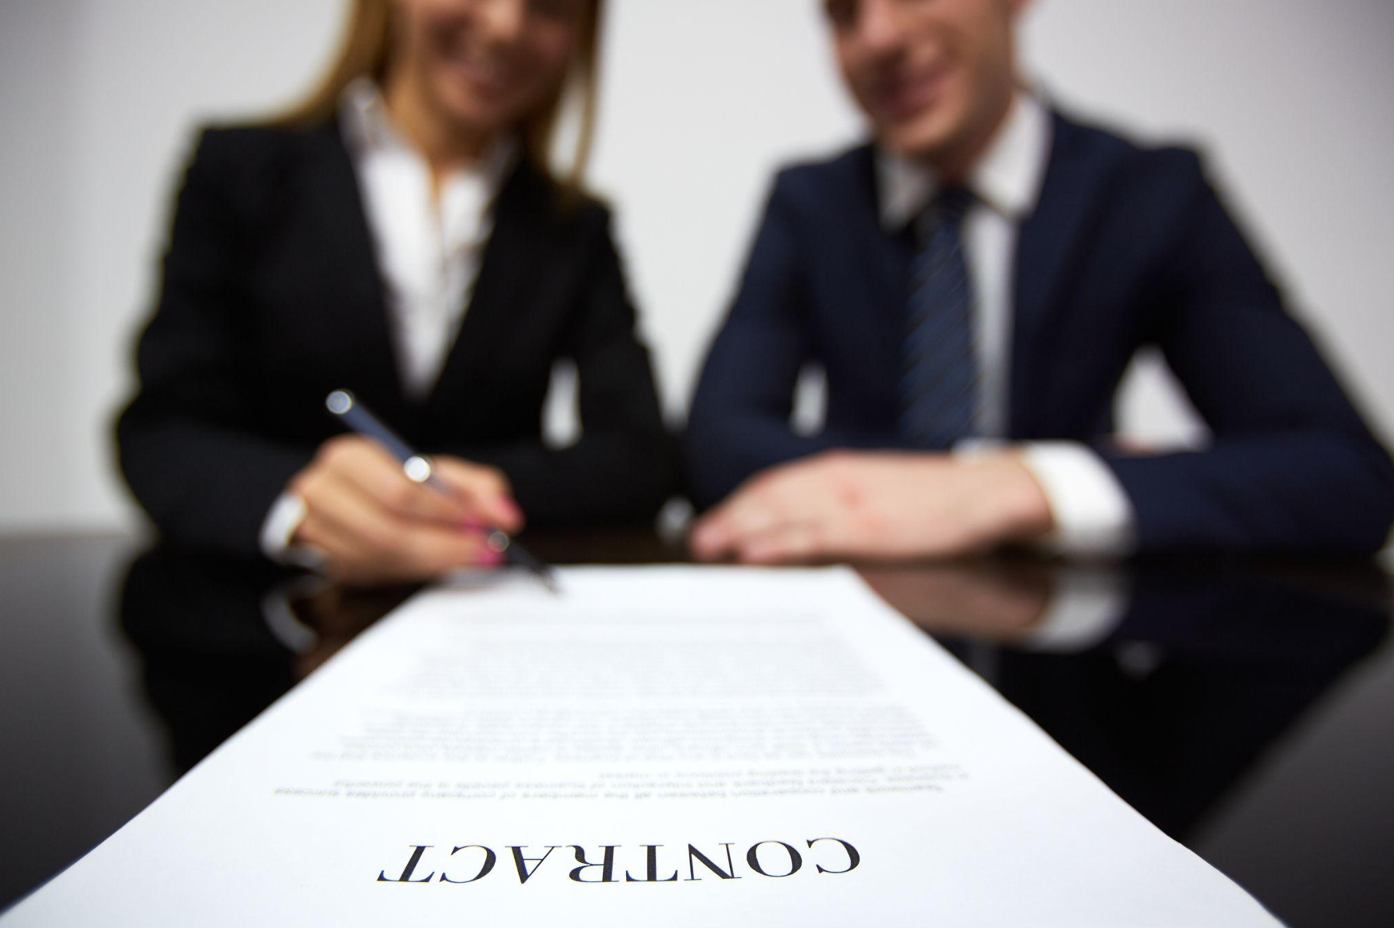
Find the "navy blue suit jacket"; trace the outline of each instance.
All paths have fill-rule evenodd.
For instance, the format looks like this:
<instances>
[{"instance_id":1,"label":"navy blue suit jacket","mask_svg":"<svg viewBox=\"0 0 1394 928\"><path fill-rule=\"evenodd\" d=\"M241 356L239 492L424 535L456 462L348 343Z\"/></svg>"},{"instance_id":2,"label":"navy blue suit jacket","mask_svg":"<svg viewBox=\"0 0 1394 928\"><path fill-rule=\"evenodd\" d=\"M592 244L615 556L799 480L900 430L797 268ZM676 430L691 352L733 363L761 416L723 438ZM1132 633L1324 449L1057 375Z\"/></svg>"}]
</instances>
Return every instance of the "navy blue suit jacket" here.
<instances>
[{"instance_id":1,"label":"navy blue suit jacket","mask_svg":"<svg viewBox=\"0 0 1394 928\"><path fill-rule=\"evenodd\" d=\"M1282 298L1203 175L1198 156L1182 149L1148 149L1055 115L1051 154L1038 205L1020 229L1013 270L1008 437L1015 440L1074 439L1094 446L1117 477L1135 509L1140 551L1217 550L1285 552L1365 552L1382 546L1394 517L1394 463L1370 432L1304 330L1284 309ZM901 322L913 249L909 238L884 231L878 217L873 150L862 146L830 162L791 168L779 173L735 303L710 350L690 415L686 439L689 488L699 507L712 504L760 469L828 448L900 448L896 427ZM1117 386L1135 352L1157 345L1214 435L1203 451L1142 456L1124 454L1108 445ZM795 435L788 424L795 382L803 365L822 364L828 383L825 430L814 436Z\"/></svg>"}]
</instances>

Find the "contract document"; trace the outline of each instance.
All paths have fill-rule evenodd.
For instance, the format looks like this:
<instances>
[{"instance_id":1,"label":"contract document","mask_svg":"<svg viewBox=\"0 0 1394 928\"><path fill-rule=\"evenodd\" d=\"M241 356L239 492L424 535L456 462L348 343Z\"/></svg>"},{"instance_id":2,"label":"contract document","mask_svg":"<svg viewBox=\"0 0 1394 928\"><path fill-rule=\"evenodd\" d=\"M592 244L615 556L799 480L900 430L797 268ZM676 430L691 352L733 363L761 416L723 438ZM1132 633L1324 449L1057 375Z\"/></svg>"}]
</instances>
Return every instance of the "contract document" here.
<instances>
[{"instance_id":1,"label":"contract document","mask_svg":"<svg viewBox=\"0 0 1394 928\"><path fill-rule=\"evenodd\" d=\"M872 593L847 568L772 570L710 567L568 568L557 596L522 578L425 591L376 624L202 762L128 825L10 912L2 926L557 925L838 925L1236 928L1279 924L1243 890L1142 818L986 684Z\"/></svg>"}]
</instances>

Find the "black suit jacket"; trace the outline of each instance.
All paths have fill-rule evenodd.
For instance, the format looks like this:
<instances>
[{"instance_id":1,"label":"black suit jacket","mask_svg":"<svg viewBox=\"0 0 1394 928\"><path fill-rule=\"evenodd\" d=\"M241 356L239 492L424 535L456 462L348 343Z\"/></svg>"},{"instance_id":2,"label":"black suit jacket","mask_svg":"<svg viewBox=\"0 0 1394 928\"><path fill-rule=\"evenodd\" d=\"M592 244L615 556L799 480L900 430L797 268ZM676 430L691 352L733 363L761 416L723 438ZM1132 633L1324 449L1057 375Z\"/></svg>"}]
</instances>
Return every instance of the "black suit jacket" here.
<instances>
[{"instance_id":1,"label":"black suit jacket","mask_svg":"<svg viewBox=\"0 0 1394 928\"><path fill-rule=\"evenodd\" d=\"M404 396L394 359L384 293L353 167L336 124L308 131L249 127L204 132L179 195L158 305L138 344L139 392L117 422L121 466L132 491L168 537L190 543L252 554L268 507L324 441L341 430L322 406L328 391L346 386L413 444L426 452L453 454L504 469L530 524L635 520L651 517L669 493L674 472L646 350L635 338L634 319L605 208L594 202L566 203L557 188L523 158L505 183L470 307L435 388L422 403ZM541 440L541 414L554 360L575 359L583 437L569 449L548 449Z\"/></svg>"},{"instance_id":2,"label":"black suit jacket","mask_svg":"<svg viewBox=\"0 0 1394 928\"><path fill-rule=\"evenodd\" d=\"M1013 272L1008 437L1019 440L1066 439L1092 443L1122 484L1136 513L1141 550L1369 551L1383 544L1394 516L1394 464L1370 433L1302 328L1285 312L1281 298L1203 175L1197 155L1181 149L1145 149L1055 115L1050 158L1038 206L1020 228ZM711 349L690 413L686 455L691 492L700 506L713 503L759 469L827 448L901 448L896 426L901 332L913 248L909 238L886 233L878 220L873 150L864 146L828 163L795 167L779 174L736 301ZM1116 388L1136 350L1157 345L1214 434L1212 446L1199 453L1130 456L1109 445ZM819 436L795 436L788 423L794 384L802 364L822 364L828 382L826 428Z\"/></svg>"}]
</instances>

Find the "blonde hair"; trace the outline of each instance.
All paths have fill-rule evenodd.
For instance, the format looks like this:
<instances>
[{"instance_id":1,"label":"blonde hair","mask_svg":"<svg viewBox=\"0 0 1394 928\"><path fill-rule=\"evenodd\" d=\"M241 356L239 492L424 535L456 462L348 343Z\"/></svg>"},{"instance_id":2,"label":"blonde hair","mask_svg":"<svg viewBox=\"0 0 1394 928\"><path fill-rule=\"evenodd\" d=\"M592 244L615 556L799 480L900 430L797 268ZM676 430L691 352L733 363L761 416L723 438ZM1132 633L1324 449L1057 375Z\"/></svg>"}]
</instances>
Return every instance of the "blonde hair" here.
<instances>
[{"instance_id":1,"label":"blonde hair","mask_svg":"<svg viewBox=\"0 0 1394 928\"><path fill-rule=\"evenodd\" d=\"M570 75L556 93L522 123L522 137L525 150L537 169L552 177L570 193L579 191L592 146L597 106L599 39L603 0L586 0ZM313 91L304 99L271 121L275 125L293 127L317 126L335 118L341 96L346 87L360 77L369 77L382 86L388 70L392 39L390 0L354 0L343 43L331 67ZM551 151L558 122L568 91L580 94L579 126L571 165L563 177L555 177L551 164Z\"/></svg>"}]
</instances>

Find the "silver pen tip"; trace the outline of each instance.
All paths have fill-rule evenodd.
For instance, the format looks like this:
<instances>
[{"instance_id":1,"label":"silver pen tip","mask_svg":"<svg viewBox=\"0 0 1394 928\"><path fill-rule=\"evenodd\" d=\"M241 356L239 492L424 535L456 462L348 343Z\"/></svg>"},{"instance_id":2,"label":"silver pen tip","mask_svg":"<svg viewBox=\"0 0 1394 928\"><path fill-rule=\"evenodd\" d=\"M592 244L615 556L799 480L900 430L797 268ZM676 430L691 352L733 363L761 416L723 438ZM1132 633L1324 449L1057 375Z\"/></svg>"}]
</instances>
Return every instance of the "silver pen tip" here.
<instances>
[{"instance_id":1,"label":"silver pen tip","mask_svg":"<svg viewBox=\"0 0 1394 928\"><path fill-rule=\"evenodd\" d=\"M326 408L335 415L342 415L352 409L354 402L354 397L348 390L335 390L328 395L325 402Z\"/></svg>"},{"instance_id":2,"label":"silver pen tip","mask_svg":"<svg viewBox=\"0 0 1394 928\"><path fill-rule=\"evenodd\" d=\"M432 478L432 468L428 459L420 455L413 455L403 463L403 469L408 479L415 483L423 484Z\"/></svg>"}]
</instances>

